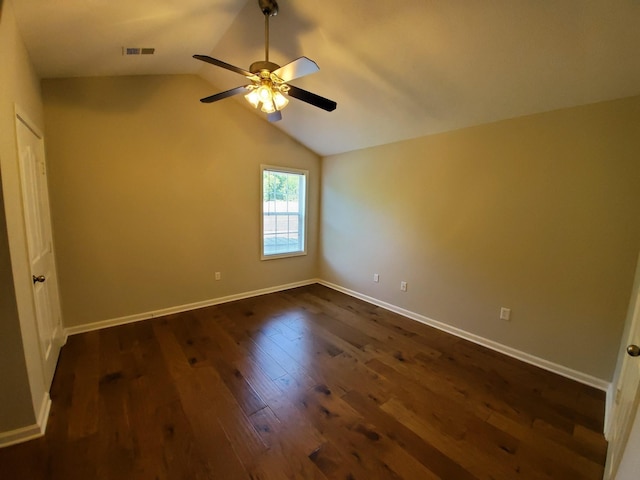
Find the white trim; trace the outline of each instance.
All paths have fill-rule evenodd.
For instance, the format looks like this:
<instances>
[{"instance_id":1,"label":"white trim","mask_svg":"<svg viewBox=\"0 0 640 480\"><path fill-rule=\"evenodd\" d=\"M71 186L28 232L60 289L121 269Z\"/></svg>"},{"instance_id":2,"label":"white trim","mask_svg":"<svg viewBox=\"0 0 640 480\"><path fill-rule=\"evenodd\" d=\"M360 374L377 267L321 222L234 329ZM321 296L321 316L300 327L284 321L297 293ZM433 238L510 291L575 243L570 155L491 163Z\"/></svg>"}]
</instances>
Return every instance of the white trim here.
<instances>
[{"instance_id":1,"label":"white trim","mask_svg":"<svg viewBox=\"0 0 640 480\"><path fill-rule=\"evenodd\" d=\"M40 407L37 423L26 427L22 427L11 431L4 432L0 432L0 448L4 448L13 445L42 437L45 433L51 405L51 399L48 392L46 392Z\"/></svg>"},{"instance_id":2,"label":"white trim","mask_svg":"<svg viewBox=\"0 0 640 480\"><path fill-rule=\"evenodd\" d=\"M14 430L0 433L0 448L4 448L13 445L42 437L43 433L38 425L36 424L30 426L21 428Z\"/></svg>"},{"instance_id":3,"label":"white trim","mask_svg":"<svg viewBox=\"0 0 640 480\"><path fill-rule=\"evenodd\" d=\"M260 227L260 258L262 261L276 259L307 255L308 209L308 195L309 171L295 168L274 166L275 165L260 164ZM303 203L302 208L298 207L298 215L301 219L302 228L298 227L299 231L302 235L302 250L284 252L284 253L265 254L264 241L264 218L265 214L264 207L264 175L265 171L277 173L293 174L304 177L304 191L299 196L299 204L301 198Z\"/></svg>"},{"instance_id":4,"label":"white trim","mask_svg":"<svg viewBox=\"0 0 640 480\"><path fill-rule=\"evenodd\" d=\"M616 386L612 381L606 391L606 399L604 417L604 436L607 441L611 441L610 435L612 426L613 412L616 399Z\"/></svg>"},{"instance_id":5,"label":"white trim","mask_svg":"<svg viewBox=\"0 0 640 480\"><path fill-rule=\"evenodd\" d=\"M41 436L45 434L52 402L49 392L45 392L38 417L38 424L41 432Z\"/></svg>"},{"instance_id":6,"label":"white trim","mask_svg":"<svg viewBox=\"0 0 640 480\"><path fill-rule=\"evenodd\" d=\"M197 309L267 294L268 294L321 282L316 279L309 279L303 281L251 291L183 305L137 314L71 327L65 329L65 338L69 336L116 326L168 315Z\"/></svg>"},{"instance_id":7,"label":"white trim","mask_svg":"<svg viewBox=\"0 0 640 480\"><path fill-rule=\"evenodd\" d=\"M606 392L610 390L610 382L598 378L546 360L474 334L391 304L323 280L318 280L318 283L338 291L386 309L393 312L464 339L546 370Z\"/></svg>"}]
</instances>

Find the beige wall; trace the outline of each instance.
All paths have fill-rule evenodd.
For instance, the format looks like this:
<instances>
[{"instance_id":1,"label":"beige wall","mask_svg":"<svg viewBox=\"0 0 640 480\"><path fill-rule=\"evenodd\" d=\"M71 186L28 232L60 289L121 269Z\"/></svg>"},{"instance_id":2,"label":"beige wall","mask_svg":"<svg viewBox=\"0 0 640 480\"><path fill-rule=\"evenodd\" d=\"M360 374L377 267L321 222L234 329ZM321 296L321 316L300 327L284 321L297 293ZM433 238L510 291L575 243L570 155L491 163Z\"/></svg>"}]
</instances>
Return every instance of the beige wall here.
<instances>
[{"instance_id":1,"label":"beige wall","mask_svg":"<svg viewBox=\"0 0 640 480\"><path fill-rule=\"evenodd\" d=\"M216 92L214 88L196 76L151 76L44 80L43 89L54 237L56 244L63 314L67 328L315 278L317 265L317 238L320 158L232 100L204 106L198 99ZM310 170L308 256L260 262L260 167L261 162ZM214 281L215 271L222 272L222 281Z\"/></svg>"},{"instance_id":2,"label":"beige wall","mask_svg":"<svg viewBox=\"0 0 640 480\"><path fill-rule=\"evenodd\" d=\"M640 245L640 97L535 115L340 155L323 159L320 275L323 279L538 357L608 381L612 378ZM510 323L498 319L501 305L513 309ZM408 292L399 291L400 280L408 281ZM372 273L380 273L380 283L372 283Z\"/></svg>"},{"instance_id":3,"label":"beige wall","mask_svg":"<svg viewBox=\"0 0 640 480\"><path fill-rule=\"evenodd\" d=\"M41 378L38 374L39 362L35 324L30 296L30 274L27 262L20 197L16 142L14 104L19 105L37 125L42 126L42 108L38 79L31 66L26 49L17 28L11 1L5 1L0 8L0 169L2 180L0 187L0 285L0 362L0 433L35 424L34 410L39 403L44 392ZM31 380L36 398L32 398L27 368L34 373ZM27 339L24 348L22 334ZM14 277L18 288L14 286Z\"/></svg>"}]
</instances>

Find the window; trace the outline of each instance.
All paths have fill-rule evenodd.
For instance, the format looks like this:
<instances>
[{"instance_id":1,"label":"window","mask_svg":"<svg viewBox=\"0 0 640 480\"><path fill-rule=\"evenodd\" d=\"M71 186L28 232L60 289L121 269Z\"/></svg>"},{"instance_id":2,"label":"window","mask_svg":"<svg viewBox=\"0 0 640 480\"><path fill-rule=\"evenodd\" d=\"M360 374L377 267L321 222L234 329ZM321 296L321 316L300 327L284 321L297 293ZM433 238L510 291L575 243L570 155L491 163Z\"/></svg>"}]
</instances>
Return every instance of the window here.
<instances>
[{"instance_id":1,"label":"window","mask_svg":"<svg viewBox=\"0 0 640 480\"><path fill-rule=\"evenodd\" d=\"M306 254L306 188L308 171L268 166L263 165L261 169L262 179L262 259L276 258Z\"/></svg>"}]
</instances>

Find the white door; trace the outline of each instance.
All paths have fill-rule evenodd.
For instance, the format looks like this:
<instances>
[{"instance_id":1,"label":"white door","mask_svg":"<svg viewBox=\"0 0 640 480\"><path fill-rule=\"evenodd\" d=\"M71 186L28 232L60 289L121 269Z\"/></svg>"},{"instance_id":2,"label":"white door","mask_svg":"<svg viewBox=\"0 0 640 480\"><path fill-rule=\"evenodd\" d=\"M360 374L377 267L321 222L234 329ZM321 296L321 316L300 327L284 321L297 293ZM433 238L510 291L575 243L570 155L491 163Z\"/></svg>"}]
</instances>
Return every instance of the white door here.
<instances>
[{"instance_id":1,"label":"white door","mask_svg":"<svg viewBox=\"0 0 640 480\"><path fill-rule=\"evenodd\" d=\"M620 464L616 474L616 480L637 480L640 469L640 415L636 415L636 419L633 426L623 455L620 461Z\"/></svg>"},{"instance_id":2,"label":"white door","mask_svg":"<svg viewBox=\"0 0 640 480\"><path fill-rule=\"evenodd\" d=\"M613 480L624 452L639 404L640 366L640 288L635 294L632 319L628 338L624 347L625 351L618 382L616 386L616 396L611 427L609 435L609 447L607 455L607 462L605 468L605 478Z\"/></svg>"},{"instance_id":3,"label":"white door","mask_svg":"<svg viewBox=\"0 0 640 480\"><path fill-rule=\"evenodd\" d=\"M33 295L45 384L45 390L49 389L53 378L61 345L62 332L60 308L53 248L44 148L43 136L21 116L16 115L16 126L22 194L29 259L33 282Z\"/></svg>"}]
</instances>

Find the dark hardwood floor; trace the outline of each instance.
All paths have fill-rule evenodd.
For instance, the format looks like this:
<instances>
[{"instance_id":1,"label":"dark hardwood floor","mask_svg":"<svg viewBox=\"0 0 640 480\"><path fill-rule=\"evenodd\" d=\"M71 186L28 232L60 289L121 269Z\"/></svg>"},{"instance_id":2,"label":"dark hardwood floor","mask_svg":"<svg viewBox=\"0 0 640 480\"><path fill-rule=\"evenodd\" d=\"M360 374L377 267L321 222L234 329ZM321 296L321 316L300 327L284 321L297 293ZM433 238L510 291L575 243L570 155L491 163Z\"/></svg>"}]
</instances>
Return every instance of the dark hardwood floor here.
<instances>
[{"instance_id":1,"label":"dark hardwood floor","mask_svg":"<svg viewBox=\"0 0 640 480\"><path fill-rule=\"evenodd\" d=\"M603 437L604 393L520 362L318 285L310 286L71 337L61 355L52 390L53 403L46 437L0 450L0 477L7 480L32 479L345 479L602 479L607 444Z\"/></svg>"}]
</instances>

